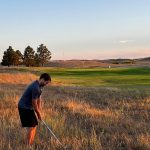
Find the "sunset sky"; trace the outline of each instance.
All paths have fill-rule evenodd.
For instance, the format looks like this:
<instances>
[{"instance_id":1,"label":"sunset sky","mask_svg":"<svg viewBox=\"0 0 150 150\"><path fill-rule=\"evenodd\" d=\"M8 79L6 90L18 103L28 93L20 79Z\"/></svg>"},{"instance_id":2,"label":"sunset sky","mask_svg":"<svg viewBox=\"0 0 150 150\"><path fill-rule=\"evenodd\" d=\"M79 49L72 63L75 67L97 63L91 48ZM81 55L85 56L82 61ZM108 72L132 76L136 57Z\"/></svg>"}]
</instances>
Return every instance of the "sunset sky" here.
<instances>
[{"instance_id":1,"label":"sunset sky","mask_svg":"<svg viewBox=\"0 0 150 150\"><path fill-rule=\"evenodd\" d=\"M38 45L42 43L52 52L52 60L61 59L96 59L119 58L131 58L150 57L150 0L10 0L0 0L0 62L4 52L10 45L15 50L19 49L23 53L25 48L29 45L36 51Z\"/></svg>"}]
</instances>

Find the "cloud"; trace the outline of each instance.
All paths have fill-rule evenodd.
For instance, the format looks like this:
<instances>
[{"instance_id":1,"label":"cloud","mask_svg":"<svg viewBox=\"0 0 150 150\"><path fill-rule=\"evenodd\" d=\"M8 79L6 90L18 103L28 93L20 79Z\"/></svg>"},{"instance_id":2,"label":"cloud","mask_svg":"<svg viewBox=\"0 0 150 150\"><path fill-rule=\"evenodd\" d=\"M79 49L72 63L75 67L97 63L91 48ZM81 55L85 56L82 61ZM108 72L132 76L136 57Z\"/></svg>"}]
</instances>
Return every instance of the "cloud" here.
<instances>
[{"instance_id":1,"label":"cloud","mask_svg":"<svg viewBox=\"0 0 150 150\"><path fill-rule=\"evenodd\" d=\"M135 40L122 40L118 41L115 41L114 44L125 44L133 42Z\"/></svg>"},{"instance_id":2,"label":"cloud","mask_svg":"<svg viewBox=\"0 0 150 150\"><path fill-rule=\"evenodd\" d=\"M128 43L130 41L128 40L122 40L120 41L119 42L119 43L124 44Z\"/></svg>"}]
</instances>

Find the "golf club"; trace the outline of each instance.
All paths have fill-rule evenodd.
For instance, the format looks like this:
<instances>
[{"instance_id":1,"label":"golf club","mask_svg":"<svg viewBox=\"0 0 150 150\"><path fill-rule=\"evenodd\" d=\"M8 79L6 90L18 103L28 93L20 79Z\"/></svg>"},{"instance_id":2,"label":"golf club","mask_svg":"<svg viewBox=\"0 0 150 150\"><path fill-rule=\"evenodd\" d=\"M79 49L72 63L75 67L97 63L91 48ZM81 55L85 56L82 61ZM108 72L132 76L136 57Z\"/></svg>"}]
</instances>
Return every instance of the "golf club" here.
<instances>
[{"instance_id":1,"label":"golf club","mask_svg":"<svg viewBox=\"0 0 150 150\"><path fill-rule=\"evenodd\" d=\"M69 147L67 146L64 147L64 146L59 140L56 136L52 131L49 126L45 123L46 122L42 120L43 123L47 128L53 136L58 142L61 146L63 149L70 149L70 145Z\"/></svg>"}]
</instances>

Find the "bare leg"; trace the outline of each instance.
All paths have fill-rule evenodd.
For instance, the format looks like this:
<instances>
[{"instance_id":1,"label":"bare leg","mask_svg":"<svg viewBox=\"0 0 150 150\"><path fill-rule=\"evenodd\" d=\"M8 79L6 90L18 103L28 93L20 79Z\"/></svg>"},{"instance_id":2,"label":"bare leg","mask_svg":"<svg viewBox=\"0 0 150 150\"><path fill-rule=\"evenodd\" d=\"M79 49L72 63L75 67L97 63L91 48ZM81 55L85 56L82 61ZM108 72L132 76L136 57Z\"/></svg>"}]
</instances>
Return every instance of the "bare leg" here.
<instances>
[{"instance_id":1,"label":"bare leg","mask_svg":"<svg viewBox=\"0 0 150 150\"><path fill-rule=\"evenodd\" d=\"M30 127L29 129L28 127L27 134L27 144L31 146L33 143L36 131L36 127Z\"/></svg>"}]
</instances>

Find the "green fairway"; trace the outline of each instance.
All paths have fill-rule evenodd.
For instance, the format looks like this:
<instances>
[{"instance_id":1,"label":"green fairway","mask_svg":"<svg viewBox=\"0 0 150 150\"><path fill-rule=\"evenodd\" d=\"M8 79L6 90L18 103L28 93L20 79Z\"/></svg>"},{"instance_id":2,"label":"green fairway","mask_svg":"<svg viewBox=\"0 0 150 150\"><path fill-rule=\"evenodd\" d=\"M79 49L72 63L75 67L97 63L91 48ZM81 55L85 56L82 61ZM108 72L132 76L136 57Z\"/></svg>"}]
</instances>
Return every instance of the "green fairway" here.
<instances>
[{"instance_id":1,"label":"green fairway","mask_svg":"<svg viewBox=\"0 0 150 150\"><path fill-rule=\"evenodd\" d=\"M40 67L42 68L30 68L29 70L24 68L26 71L33 70L37 73L40 74L41 72L45 72L50 73L52 77L52 81L55 83L63 85L67 85L84 86L122 86L120 87L127 86L150 86L150 68L110 68L112 69L106 68L87 68L77 69L57 68L44 68Z\"/></svg>"}]
</instances>

